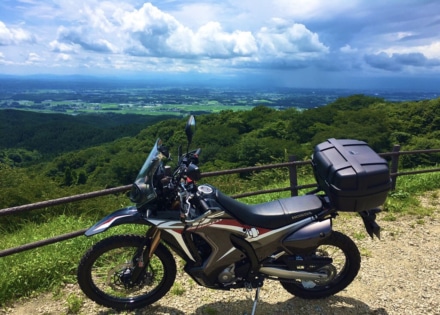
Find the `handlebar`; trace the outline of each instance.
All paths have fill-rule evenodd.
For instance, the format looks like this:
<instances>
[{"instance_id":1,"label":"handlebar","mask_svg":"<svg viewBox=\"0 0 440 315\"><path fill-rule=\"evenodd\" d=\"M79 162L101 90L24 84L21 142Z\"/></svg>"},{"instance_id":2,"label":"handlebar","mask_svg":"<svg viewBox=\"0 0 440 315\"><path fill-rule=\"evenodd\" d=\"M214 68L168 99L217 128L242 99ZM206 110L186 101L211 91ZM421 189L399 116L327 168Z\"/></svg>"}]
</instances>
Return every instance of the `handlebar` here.
<instances>
[{"instance_id":1,"label":"handlebar","mask_svg":"<svg viewBox=\"0 0 440 315\"><path fill-rule=\"evenodd\" d=\"M211 211L208 205L204 199L200 198L199 199L199 204L203 211L205 213L209 211Z\"/></svg>"},{"instance_id":2,"label":"handlebar","mask_svg":"<svg viewBox=\"0 0 440 315\"><path fill-rule=\"evenodd\" d=\"M181 197L185 198L184 205L185 205L182 209L181 216L181 220L186 224L193 225L201 221L213 213L221 209L215 208L211 208L206 201L202 197L197 194L189 193L185 190L185 191ZM192 217L189 215L191 210L190 209L196 210L196 213L202 213L196 217Z\"/></svg>"},{"instance_id":3,"label":"handlebar","mask_svg":"<svg viewBox=\"0 0 440 315\"><path fill-rule=\"evenodd\" d=\"M209 210L207 211L201 215L196 218L192 220L185 220L185 224L192 225L201 221L211 214L212 212L213 211Z\"/></svg>"},{"instance_id":4,"label":"handlebar","mask_svg":"<svg viewBox=\"0 0 440 315\"><path fill-rule=\"evenodd\" d=\"M199 156L201 153L201 148L200 148L193 150L183 155L181 159L182 164L184 164L187 166L191 164L196 164L196 166L199 162Z\"/></svg>"}]
</instances>

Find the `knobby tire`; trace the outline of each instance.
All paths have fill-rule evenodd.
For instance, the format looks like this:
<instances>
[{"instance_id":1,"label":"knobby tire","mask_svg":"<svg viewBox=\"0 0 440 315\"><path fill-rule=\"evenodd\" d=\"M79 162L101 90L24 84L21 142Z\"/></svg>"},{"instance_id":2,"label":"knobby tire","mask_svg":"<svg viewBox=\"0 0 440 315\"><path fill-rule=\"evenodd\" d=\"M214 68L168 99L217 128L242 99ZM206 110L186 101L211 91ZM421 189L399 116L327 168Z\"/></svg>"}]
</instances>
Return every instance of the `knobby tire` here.
<instances>
[{"instance_id":1,"label":"knobby tire","mask_svg":"<svg viewBox=\"0 0 440 315\"><path fill-rule=\"evenodd\" d=\"M314 288L308 288L300 281L286 281L280 280L281 285L290 293L298 297L305 299L318 299L327 297L335 294L346 288L356 277L360 268L361 259L359 251L355 243L347 236L334 230L331 235L320 244L317 249L319 251L320 247L325 248L329 246L342 252L345 260L343 267L339 270L337 270L338 273L335 278L328 283L321 285L318 283ZM334 259L336 258L329 254L330 258Z\"/></svg>"},{"instance_id":2,"label":"knobby tire","mask_svg":"<svg viewBox=\"0 0 440 315\"><path fill-rule=\"evenodd\" d=\"M121 278L115 275L123 275L123 272L116 273L121 269L117 262L118 257L117 252L129 249L126 256L130 257L126 262L122 263L122 270L128 270L129 263L138 249L143 247L146 243L146 237L131 235L117 235L105 239L99 242L89 249L83 257L80 262L77 273L78 284L82 290L90 299L103 306L111 308L119 311L126 310L132 310L145 307L155 302L164 296L170 289L174 282L176 274L176 266L175 261L171 253L163 244L159 244L151 260L154 266L148 266L147 271L150 278L151 282L145 283L140 287L125 288L120 282L116 281ZM100 268L105 269L114 268L102 273L108 276L106 281L99 281L94 279L95 272L99 275ZM140 293L132 293L138 289ZM157 275L157 280L155 270L158 270Z\"/></svg>"}]
</instances>

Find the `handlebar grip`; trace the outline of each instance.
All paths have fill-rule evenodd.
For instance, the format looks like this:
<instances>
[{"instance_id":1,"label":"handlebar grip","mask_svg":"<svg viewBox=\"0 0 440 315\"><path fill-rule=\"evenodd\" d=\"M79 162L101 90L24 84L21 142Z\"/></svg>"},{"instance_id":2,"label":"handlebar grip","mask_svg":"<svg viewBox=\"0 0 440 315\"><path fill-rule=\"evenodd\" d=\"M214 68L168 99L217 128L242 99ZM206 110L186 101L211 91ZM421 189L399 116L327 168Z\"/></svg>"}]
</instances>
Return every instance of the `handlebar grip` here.
<instances>
[{"instance_id":1,"label":"handlebar grip","mask_svg":"<svg viewBox=\"0 0 440 315\"><path fill-rule=\"evenodd\" d=\"M201 152L201 149L199 148L191 152L190 158L190 162L192 162L192 163L197 165L199 162L199 156Z\"/></svg>"}]
</instances>

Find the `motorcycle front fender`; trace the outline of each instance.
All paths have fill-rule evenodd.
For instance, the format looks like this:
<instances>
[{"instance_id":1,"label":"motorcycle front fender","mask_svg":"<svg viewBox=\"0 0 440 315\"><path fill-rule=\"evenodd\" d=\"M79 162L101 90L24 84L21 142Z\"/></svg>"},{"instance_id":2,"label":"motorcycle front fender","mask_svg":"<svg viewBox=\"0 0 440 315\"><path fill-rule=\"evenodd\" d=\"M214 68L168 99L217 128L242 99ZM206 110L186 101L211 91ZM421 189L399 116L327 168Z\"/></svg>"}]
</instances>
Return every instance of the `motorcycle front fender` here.
<instances>
[{"instance_id":1,"label":"motorcycle front fender","mask_svg":"<svg viewBox=\"0 0 440 315\"><path fill-rule=\"evenodd\" d=\"M149 224L143 217L136 207L130 206L116 211L110 214L102 219L86 231L85 234L88 237L96 234L101 233L112 227L117 226L123 224L143 224L147 225Z\"/></svg>"}]
</instances>

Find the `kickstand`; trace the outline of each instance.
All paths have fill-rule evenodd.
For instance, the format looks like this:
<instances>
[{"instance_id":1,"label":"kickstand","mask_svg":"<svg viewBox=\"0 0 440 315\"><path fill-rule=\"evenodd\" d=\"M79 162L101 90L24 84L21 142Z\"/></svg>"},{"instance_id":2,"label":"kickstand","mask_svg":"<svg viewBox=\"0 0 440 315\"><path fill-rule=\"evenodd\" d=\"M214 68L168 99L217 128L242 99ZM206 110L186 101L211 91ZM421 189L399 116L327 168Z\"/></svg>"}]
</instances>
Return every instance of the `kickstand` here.
<instances>
[{"instance_id":1,"label":"kickstand","mask_svg":"<svg viewBox=\"0 0 440 315\"><path fill-rule=\"evenodd\" d=\"M256 310L258 301L259 299L260 287L257 287L256 290L255 298L254 299L253 306L252 310L251 315L255 315Z\"/></svg>"}]
</instances>

